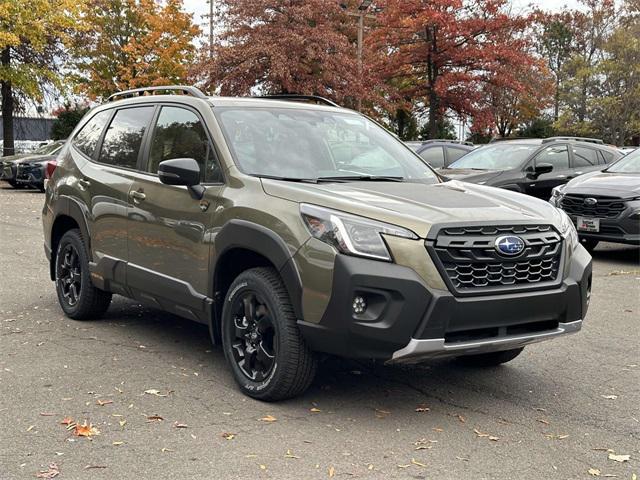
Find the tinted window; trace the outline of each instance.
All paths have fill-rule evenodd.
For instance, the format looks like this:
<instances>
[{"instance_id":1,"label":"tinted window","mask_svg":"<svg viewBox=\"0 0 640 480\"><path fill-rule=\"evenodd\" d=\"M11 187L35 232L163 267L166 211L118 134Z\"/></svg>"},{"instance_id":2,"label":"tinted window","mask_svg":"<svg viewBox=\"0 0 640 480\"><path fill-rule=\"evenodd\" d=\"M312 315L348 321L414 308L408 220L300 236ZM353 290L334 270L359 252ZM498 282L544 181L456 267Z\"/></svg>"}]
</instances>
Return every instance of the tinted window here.
<instances>
[{"instance_id":1,"label":"tinted window","mask_svg":"<svg viewBox=\"0 0 640 480\"><path fill-rule=\"evenodd\" d=\"M532 144L504 143L494 143L476 149L465 155L457 161L449 166L449 168L470 168L494 170L506 170L516 168L523 164L529 157L539 146Z\"/></svg>"},{"instance_id":2,"label":"tinted window","mask_svg":"<svg viewBox=\"0 0 640 480\"><path fill-rule=\"evenodd\" d=\"M556 146L552 146L545 148L542 152L537 155L535 160L536 164L546 163L553 165L555 171L556 170L569 169L569 160L568 149L566 145L558 145Z\"/></svg>"},{"instance_id":3,"label":"tinted window","mask_svg":"<svg viewBox=\"0 0 640 480\"><path fill-rule=\"evenodd\" d=\"M175 107L162 107L154 132L148 168L148 172L157 173L159 163L165 160L180 158L192 158L199 164L201 173L201 181L208 183L222 182L222 176L212 148L202 124L196 114L186 109Z\"/></svg>"},{"instance_id":4,"label":"tinted window","mask_svg":"<svg viewBox=\"0 0 640 480\"><path fill-rule=\"evenodd\" d=\"M605 163L609 163L613 161L615 157L613 153L606 151L602 150L600 151L604 158L605 162Z\"/></svg>"},{"instance_id":5,"label":"tinted window","mask_svg":"<svg viewBox=\"0 0 640 480\"><path fill-rule=\"evenodd\" d=\"M451 147L445 147L446 149L447 154L448 158L448 162L451 163L457 160L468 152L467 151L459 148Z\"/></svg>"},{"instance_id":6,"label":"tinted window","mask_svg":"<svg viewBox=\"0 0 640 480\"><path fill-rule=\"evenodd\" d=\"M111 110L106 110L96 114L91 120L89 120L75 137L72 142L75 147L89 157L93 158L98 141L103 130L112 112Z\"/></svg>"},{"instance_id":7,"label":"tinted window","mask_svg":"<svg viewBox=\"0 0 640 480\"><path fill-rule=\"evenodd\" d=\"M425 160L425 161L435 168L439 168L444 166L444 157L443 148L439 146L427 148L418 154Z\"/></svg>"},{"instance_id":8,"label":"tinted window","mask_svg":"<svg viewBox=\"0 0 640 480\"><path fill-rule=\"evenodd\" d=\"M593 166L598 164L598 158L596 150L584 147L575 146L571 149L573 150L574 167L586 167Z\"/></svg>"},{"instance_id":9,"label":"tinted window","mask_svg":"<svg viewBox=\"0 0 640 480\"><path fill-rule=\"evenodd\" d=\"M139 151L144 133L151 119L155 107L149 106L150 107L128 108L117 111L105 135L100 152L99 161L106 164L134 169L136 168Z\"/></svg>"}]
</instances>

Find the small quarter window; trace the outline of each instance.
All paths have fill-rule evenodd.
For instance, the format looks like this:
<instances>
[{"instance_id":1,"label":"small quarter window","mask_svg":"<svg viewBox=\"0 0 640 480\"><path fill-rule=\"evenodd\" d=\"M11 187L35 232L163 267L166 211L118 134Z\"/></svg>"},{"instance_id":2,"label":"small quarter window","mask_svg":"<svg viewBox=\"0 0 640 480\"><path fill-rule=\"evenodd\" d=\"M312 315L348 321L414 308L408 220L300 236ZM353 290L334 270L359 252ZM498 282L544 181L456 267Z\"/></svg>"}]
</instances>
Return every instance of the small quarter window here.
<instances>
[{"instance_id":1,"label":"small quarter window","mask_svg":"<svg viewBox=\"0 0 640 480\"><path fill-rule=\"evenodd\" d=\"M450 163L452 163L457 160L463 156L467 153L467 150L461 149L462 148L450 147L446 147L446 150L449 164Z\"/></svg>"},{"instance_id":2,"label":"small quarter window","mask_svg":"<svg viewBox=\"0 0 640 480\"><path fill-rule=\"evenodd\" d=\"M572 146L573 154L573 160L575 168L583 167L587 167L594 166L598 164L598 160L597 151L593 149L584 147L576 146Z\"/></svg>"},{"instance_id":3,"label":"small quarter window","mask_svg":"<svg viewBox=\"0 0 640 480\"><path fill-rule=\"evenodd\" d=\"M99 158L99 162L110 165L135 169L137 165L138 157L144 133L150 122L154 109L153 105L148 107L126 108L117 111L106 133L103 141Z\"/></svg>"},{"instance_id":4,"label":"small quarter window","mask_svg":"<svg viewBox=\"0 0 640 480\"><path fill-rule=\"evenodd\" d=\"M105 110L98 113L85 124L72 141L75 148L76 148L87 156L93 158L95 153L96 147L103 130L113 110Z\"/></svg>"},{"instance_id":5,"label":"small quarter window","mask_svg":"<svg viewBox=\"0 0 640 480\"><path fill-rule=\"evenodd\" d=\"M444 156L443 147L439 146L427 148L419 153L420 157L428 163L431 167L436 168L440 168L444 166Z\"/></svg>"}]
</instances>

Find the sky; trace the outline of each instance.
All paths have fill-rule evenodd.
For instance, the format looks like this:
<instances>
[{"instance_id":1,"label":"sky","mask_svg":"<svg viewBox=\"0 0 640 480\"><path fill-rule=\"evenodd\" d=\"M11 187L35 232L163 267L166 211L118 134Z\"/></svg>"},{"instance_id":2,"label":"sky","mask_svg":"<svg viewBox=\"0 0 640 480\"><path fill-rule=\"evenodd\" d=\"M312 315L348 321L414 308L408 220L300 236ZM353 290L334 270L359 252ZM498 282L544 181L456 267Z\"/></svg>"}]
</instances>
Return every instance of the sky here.
<instances>
[{"instance_id":1,"label":"sky","mask_svg":"<svg viewBox=\"0 0 640 480\"><path fill-rule=\"evenodd\" d=\"M536 6L546 10L555 11L560 11L566 7L571 9L579 7L579 0L541 0L537 1L531 0L513 0L513 4L516 9L525 9L530 5ZM204 27L207 25L207 19L202 17L202 15L207 14L209 9L208 2L205 0L184 0L185 9L194 14L194 18L198 24Z\"/></svg>"}]
</instances>

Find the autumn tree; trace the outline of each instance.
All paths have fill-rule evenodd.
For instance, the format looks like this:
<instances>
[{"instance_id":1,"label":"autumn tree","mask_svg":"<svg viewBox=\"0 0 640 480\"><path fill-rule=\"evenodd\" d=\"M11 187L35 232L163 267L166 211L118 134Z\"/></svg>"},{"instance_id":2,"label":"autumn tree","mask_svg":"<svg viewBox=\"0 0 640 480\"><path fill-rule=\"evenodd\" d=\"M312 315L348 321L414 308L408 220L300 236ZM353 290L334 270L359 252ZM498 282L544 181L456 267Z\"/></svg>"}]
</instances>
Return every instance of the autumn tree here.
<instances>
[{"instance_id":1,"label":"autumn tree","mask_svg":"<svg viewBox=\"0 0 640 480\"><path fill-rule=\"evenodd\" d=\"M379 54L375 69L385 79L410 78L415 80L401 84L406 85L401 92L390 92L400 99L407 96L422 99L429 113L429 130L431 138L437 136L437 125L445 112L450 111L461 117L472 116L483 108L483 92L485 85L499 78L503 86L519 89L518 79L509 72L520 72L536 62L530 51L530 42L525 33L531 18L509 13L507 0L387 0L379 3L384 10L379 17L380 27L371 37L371 43Z\"/></svg>"},{"instance_id":2,"label":"autumn tree","mask_svg":"<svg viewBox=\"0 0 640 480\"><path fill-rule=\"evenodd\" d=\"M107 96L116 91L143 86L184 83L195 56L195 46L193 41L200 31L193 22L192 15L183 11L182 0L167 0L161 4L153 0L90 0L84 20L88 26L87 31L76 37L75 50L78 59L76 65L80 73L78 80L80 91L94 98Z\"/></svg>"},{"instance_id":3,"label":"autumn tree","mask_svg":"<svg viewBox=\"0 0 640 480\"><path fill-rule=\"evenodd\" d=\"M62 87L63 79L61 64L66 55L65 44L69 41L71 32L78 26L78 19L83 2L75 0L12 0L0 2L0 89L2 97L3 138L3 155L14 154L13 117L16 106L16 98L42 100L46 87Z\"/></svg>"},{"instance_id":4,"label":"autumn tree","mask_svg":"<svg viewBox=\"0 0 640 480\"><path fill-rule=\"evenodd\" d=\"M211 91L217 89L222 95L246 95L258 91L267 94L289 93L306 94L319 94L343 103L344 99L361 97L365 92L363 86L364 82L357 74L356 50L352 41L354 37L353 21L335 0L290 0L275 2L268 0L220 0L218 4L217 21L220 31L210 49L203 49L203 55L199 64L192 73Z\"/></svg>"}]
</instances>

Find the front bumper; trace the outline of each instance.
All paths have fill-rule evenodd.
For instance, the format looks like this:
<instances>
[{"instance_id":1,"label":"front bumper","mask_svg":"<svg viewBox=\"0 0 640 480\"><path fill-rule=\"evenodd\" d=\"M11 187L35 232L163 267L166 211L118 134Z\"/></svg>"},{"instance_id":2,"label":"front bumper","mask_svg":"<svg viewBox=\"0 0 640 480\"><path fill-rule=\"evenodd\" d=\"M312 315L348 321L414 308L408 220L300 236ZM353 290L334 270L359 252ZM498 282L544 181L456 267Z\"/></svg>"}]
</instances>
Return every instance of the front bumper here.
<instances>
[{"instance_id":1,"label":"front bumper","mask_svg":"<svg viewBox=\"0 0 640 480\"><path fill-rule=\"evenodd\" d=\"M299 326L309 346L315 350L347 357L380 359L392 363L415 363L432 357L465 355L510 349L579 331L588 309L591 285L591 258L584 248L578 245L564 271L564 277L559 285L543 290L476 296L457 296L447 290L430 289L412 269L398 265L338 255L335 262L332 295L323 317L318 324L299 321ZM367 309L361 314L354 313L353 304L355 296L361 296L367 300Z\"/></svg>"}]
</instances>

